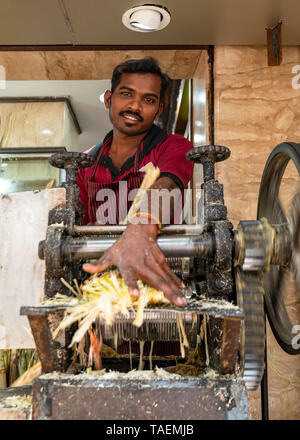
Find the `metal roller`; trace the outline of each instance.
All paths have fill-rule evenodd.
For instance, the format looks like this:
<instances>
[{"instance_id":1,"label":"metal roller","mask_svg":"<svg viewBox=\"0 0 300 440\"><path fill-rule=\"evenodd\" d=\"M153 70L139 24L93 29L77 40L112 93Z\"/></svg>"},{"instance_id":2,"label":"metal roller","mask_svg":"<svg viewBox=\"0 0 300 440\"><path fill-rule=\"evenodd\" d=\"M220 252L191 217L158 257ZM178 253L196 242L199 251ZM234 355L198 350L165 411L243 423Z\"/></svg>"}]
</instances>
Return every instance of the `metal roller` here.
<instances>
[{"instance_id":1,"label":"metal roller","mask_svg":"<svg viewBox=\"0 0 300 440\"><path fill-rule=\"evenodd\" d=\"M157 244L166 257L197 257L206 258L214 254L214 245L212 237L207 234L204 234L198 237L192 236L182 236L170 237L166 236L157 238ZM92 238L80 237L78 238L66 237L62 242L61 246L63 261L86 260L98 258L115 243L116 238Z\"/></svg>"},{"instance_id":2,"label":"metal roller","mask_svg":"<svg viewBox=\"0 0 300 440\"><path fill-rule=\"evenodd\" d=\"M105 235L120 235L125 231L126 227L125 225L99 225L89 226L91 225L84 226L78 225L74 225L73 230L74 235L82 236L83 235L89 236L90 235L96 235L100 236ZM177 234L192 235L200 235L203 231L203 226L195 224L193 225L179 224L181 225L172 225L164 226L161 230L161 235L173 235Z\"/></svg>"}]
</instances>

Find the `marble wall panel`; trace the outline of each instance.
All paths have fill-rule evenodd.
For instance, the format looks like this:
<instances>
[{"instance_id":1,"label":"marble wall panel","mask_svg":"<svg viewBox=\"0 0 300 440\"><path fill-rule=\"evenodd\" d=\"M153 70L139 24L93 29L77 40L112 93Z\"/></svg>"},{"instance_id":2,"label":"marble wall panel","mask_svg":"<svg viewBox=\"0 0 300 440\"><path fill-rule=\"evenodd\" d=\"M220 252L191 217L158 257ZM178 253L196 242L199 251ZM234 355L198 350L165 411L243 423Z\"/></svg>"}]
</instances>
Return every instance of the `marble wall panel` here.
<instances>
[{"instance_id":1,"label":"marble wall panel","mask_svg":"<svg viewBox=\"0 0 300 440\"><path fill-rule=\"evenodd\" d=\"M35 102L21 103L23 102L8 103L0 102L0 148L41 147L49 147L64 146L68 149L72 148L74 151L78 151L78 135L66 103L62 102Z\"/></svg>"},{"instance_id":2,"label":"marble wall panel","mask_svg":"<svg viewBox=\"0 0 300 440\"><path fill-rule=\"evenodd\" d=\"M271 330L268 324L267 329L268 373L270 420L300 420L300 365L299 356L291 356L282 351L280 347L277 343Z\"/></svg>"},{"instance_id":3,"label":"marble wall panel","mask_svg":"<svg viewBox=\"0 0 300 440\"><path fill-rule=\"evenodd\" d=\"M63 136L64 103L25 103L17 102L15 103L0 103L0 145L2 148L43 146L62 146Z\"/></svg>"},{"instance_id":4,"label":"marble wall panel","mask_svg":"<svg viewBox=\"0 0 300 440\"><path fill-rule=\"evenodd\" d=\"M283 47L283 65L272 67L267 66L267 52L265 47L217 46L215 50L215 144L228 146L231 150L231 157L226 161L217 165L217 178L224 186L225 202L228 208L229 217L236 227L239 221L256 219L258 192L263 171L267 158L276 145L285 141L300 142L300 89L296 75L300 68L300 47ZM300 356L291 356L285 353L277 343L268 325L267 336L268 358L269 402L269 419L300 419ZM287 296L286 305L294 324L300 324L300 297L289 293L292 289L291 281L286 288ZM298 181L297 174L288 168L282 191L282 197L287 203ZM249 392L249 400L251 419L261 419L260 398L260 390Z\"/></svg>"},{"instance_id":5,"label":"marble wall panel","mask_svg":"<svg viewBox=\"0 0 300 440\"><path fill-rule=\"evenodd\" d=\"M235 226L240 219L256 218L256 204L260 180L267 157L277 144L288 140L296 142L300 141L299 119L300 115L300 89L292 88L292 82L295 75L292 71L293 66L300 64L300 49L296 47L284 48L284 57L282 66L267 67L267 53L265 47L217 47L215 62L215 140L217 144L226 145L231 149L231 157L225 162L217 165L218 175L225 188L225 199ZM235 197L237 192L244 208L240 210L235 205ZM249 205L246 212L244 210L247 206L247 201Z\"/></svg>"},{"instance_id":6,"label":"marble wall panel","mask_svg":"<svg viewBox=\"0 0 300 440\"><path fill-rule=\"evenodd\" d=\"M193 77L202 50L140 50L130 51L126 50L120 51L115 51L58 51L36 52L32 51L24 52L0 52L0 64L5 70L5 74L6 80L84 80L97 80L110 79L114 67L118 64L130 58L142 58L146 56L152 56L158 59L162 67L169 75L172 79L184 79Z\"/></svg>"}]
</instances>

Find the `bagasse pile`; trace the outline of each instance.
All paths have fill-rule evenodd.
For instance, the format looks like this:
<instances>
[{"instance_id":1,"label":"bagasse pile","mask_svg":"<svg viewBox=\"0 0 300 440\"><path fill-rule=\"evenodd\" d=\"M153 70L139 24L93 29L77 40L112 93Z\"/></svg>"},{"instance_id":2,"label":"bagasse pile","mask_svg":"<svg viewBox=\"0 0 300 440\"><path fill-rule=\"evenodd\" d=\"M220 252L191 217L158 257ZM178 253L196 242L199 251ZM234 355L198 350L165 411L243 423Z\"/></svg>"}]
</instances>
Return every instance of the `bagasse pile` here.
<instances>
[{"instance_id":1,"label":"bagasse pile","mask_svg":"<svg viewBox=\"0 0 300 440\"><path fill-rule=\"evenodd\" d=\"M0 400L0 408L6 408L25 409L30 408L32 404L32 396L30 395L20 396L22 395L15 395L17 396L12 396L4 398Z\"/></svg>"},{"instance_id":2,"label":"bagasse pile","mask_svg":"<svg viewBox=\"0 0 300 440\"><path fill-rule=\"evenodd\" d=\"M165 304L170 302L164 296L162 291L156 289L139 280L137 282L140 294L138 299L133 298L130 294L126 283L117 270L113 270L100 275L94 275L83 283L78 293L75 305L67 310L64 318L54 333L53 337L55 338L59 331L68 327L75 322L79 321L79 328L73 337L71 345L80 341L96 318L101 318L108 326L113 324L115 315L120 313L128 317L130 308L138 310L133 325L140 327L143 322L143 312L145 307L150 304ZM42 304L49 305L50 300ZM63 299L60 294L58 299Z\"/></svg>"}]
</instances>

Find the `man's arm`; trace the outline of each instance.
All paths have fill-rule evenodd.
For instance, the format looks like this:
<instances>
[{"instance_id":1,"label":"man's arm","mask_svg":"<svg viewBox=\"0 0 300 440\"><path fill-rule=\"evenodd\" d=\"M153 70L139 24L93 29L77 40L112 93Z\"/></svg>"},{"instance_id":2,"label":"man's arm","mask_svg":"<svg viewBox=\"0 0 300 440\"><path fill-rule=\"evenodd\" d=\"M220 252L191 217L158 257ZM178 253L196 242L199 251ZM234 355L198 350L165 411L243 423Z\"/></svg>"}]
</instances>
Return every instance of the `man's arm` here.
<instances>
[{"instance_id":1,"label":"man's arm","mask_svg":"<svg viewBox=\"0 0 300 440\"><path fill-rule=\"evenodd\" d=\"M158 289L163 291L167 299L177 306L182 306L186 304L186 300L181 290L185 286L182 282L172 271L167 264L165 257L159 248L156 242L158 231L158 226L151 221L151 201L153 193L151 190L166 190L170 192L177 188L180 194L179 188L171 178L167 177L161 177L152 186L150 190L147 194L147 203L142 203L144 213L144 207L148 205L149 218L144 217L134 217L120 238L114 244L110 249L106 251L100 259L95 264L84 264L83 269L90 273L98 273L113 265L117 266L131 293L135 297L139 297L139 292L137 284L138 278L146 282ZM174 207L173 198L169 201L170 218L174 217ZM163 212L161 198L158 213L159 221L162 223Z\"/></svg>"}]
</instances>

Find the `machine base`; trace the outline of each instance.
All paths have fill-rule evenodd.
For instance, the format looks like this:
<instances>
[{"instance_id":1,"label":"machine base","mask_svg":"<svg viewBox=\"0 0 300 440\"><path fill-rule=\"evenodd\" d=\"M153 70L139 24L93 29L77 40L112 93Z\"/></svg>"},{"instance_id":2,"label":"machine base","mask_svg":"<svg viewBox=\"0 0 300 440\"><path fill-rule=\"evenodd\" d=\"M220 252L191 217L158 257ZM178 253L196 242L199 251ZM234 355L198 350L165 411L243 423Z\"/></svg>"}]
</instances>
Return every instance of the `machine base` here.
<instances>
[{"instance_id":1,"label":"machine base","mask_svg":"<svg viewBox=\"0 0 300 440\"><path fill-rule=\"evenodd\" d=\"M105 379L91 375L68 375L55 372L51 374L45 374L36 379L33 385L33 407L32 418L36 420L193 420L249 420L247 391L243 380L238 377L231 378L223 377L206 378L196 377L189 378L183 377L172 379L159 378L155 380L143 380L120 378Z\"/></svg>"}]
</instances>

